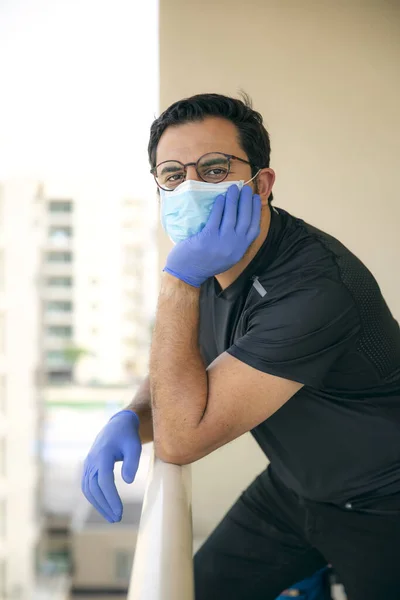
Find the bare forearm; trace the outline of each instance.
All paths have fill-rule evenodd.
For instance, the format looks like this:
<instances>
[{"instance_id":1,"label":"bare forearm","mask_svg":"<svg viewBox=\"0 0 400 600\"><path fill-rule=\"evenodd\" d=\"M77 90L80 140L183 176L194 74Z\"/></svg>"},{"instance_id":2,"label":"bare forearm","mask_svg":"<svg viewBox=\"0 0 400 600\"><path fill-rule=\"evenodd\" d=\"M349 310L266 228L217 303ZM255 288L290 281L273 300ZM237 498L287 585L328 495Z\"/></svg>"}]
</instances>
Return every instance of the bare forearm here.
<instances>
[{"instance_id":1,"label":"bare forearm","mask_svg":"<svg viewBox=\"0 0 400 600\"><path fill-rule=\"evenodd\" d=\"M130 404L127 408L133 411L138 415L140 422L139 432L142 444L153 441L153 428L152 419L151 400L150 383L149 376L146 376Z\"/></svg>"},{"instance_id":2,"label":"bare forearm","mask_svg":"<svg viewBox=\"0 0 400 600\"><path fill-rule=\"evenodd\" d=\"M154 422L156 451L161 458L173 463L178 451L184 453L188 440L192 439L205 411L207 400L207 376L204 364L200 354L198 343L199 299L199 291L169 275L165 274L162 281L152 345L150 365L151 381L151 394Z\"/></svg>"}]
</instances>

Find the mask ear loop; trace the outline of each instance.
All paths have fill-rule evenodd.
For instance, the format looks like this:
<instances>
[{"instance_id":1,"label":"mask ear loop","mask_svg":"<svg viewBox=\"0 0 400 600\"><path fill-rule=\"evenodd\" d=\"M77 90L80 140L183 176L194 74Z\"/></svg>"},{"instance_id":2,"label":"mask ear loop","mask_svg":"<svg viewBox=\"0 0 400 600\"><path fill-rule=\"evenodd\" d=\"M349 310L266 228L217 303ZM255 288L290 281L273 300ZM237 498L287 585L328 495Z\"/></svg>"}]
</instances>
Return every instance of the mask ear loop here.
<instances>
[{"instance_id":1,"label":"mask ear loop","mask_svg":"<svg viewBox=\"0 0 400 600\"><path fill-rule=\"evenodd\" d=\"M246 185L255 179L261 171L261 169L259 169L255 175L250 179L247 181L242 184L245 185Z\"/></svg>"}]
</instances>

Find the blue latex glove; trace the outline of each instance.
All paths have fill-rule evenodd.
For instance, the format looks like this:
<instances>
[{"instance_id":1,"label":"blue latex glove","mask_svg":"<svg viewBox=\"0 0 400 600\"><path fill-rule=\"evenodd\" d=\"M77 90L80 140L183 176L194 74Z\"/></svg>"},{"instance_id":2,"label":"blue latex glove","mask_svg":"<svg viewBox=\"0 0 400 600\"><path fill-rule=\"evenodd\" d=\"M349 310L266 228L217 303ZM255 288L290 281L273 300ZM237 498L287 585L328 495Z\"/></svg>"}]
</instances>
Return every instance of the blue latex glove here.
<instances>
[{"instance_id":1,"label":"blue latex glove","mask_svg":"<svg viewBox=\"0 0 400 600\"><path fill-rule=\"evenodd\" d=\"M141 443L139 435L139 417L132 411L128 409L116 413L109 421L97 436L85 461L81 485L83 493L87 499L106 520L110 522L121 521L123 506L115 485L114 474L114 466L117 461L123 461L122 470L122 477L126 483L132 483L136 475L141 453Z\"/></svg>"},{"instance_id":2,"label":"blue latex glove","mask_svg":"<svg viewBox=\"0 0 400 600\"><path fill-rule=\"evenodd\" d=\"M224 195L219 195L216 199L208 221L201 232L178 243L169 253L164 271L195 287L200 287L208 278L226 271L238 262L244 255L250 245L260 233L261 203L260 197L252 192L251 186L244 186L240 193L237 185L232 185Z\"/></svg>"}]
</instances>

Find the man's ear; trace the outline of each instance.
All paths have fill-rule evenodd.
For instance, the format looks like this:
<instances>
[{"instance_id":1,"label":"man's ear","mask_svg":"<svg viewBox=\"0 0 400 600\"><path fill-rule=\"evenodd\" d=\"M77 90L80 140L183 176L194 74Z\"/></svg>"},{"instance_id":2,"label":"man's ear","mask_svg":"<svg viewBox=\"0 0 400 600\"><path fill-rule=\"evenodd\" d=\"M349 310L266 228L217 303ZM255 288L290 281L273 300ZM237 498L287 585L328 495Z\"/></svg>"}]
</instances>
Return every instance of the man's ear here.
<instances>
[{"instance_id":1,"label":"man's ear","mask_svg":"<svg viewBox=\"0 0 400 600\"><path fill-rule=\"evenodd\" d=\"M268 205L268 199L272 191L273 186L275 181L275 172L270 168L263 168L259 173L256 180L257 182L257 193L260 195L262 206Z\"/></svg>"}]
</instances>

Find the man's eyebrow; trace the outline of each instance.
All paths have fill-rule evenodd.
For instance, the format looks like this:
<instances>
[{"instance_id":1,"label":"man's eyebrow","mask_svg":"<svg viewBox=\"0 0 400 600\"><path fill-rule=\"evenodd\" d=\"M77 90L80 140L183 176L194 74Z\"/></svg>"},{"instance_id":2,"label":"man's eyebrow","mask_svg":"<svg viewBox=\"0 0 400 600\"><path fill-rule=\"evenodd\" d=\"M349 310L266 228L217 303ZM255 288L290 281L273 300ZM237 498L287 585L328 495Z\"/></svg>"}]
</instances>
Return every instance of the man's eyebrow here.
<instances>
[{"instance_id":1,"label":"man's eyebrow","mask_svg":"<svg viewBox=\"0 0 400 600\"><path fill-rule=\"evenodd\" d=\"M201 162L201 166L209 167L214 165L223 163L225 164L226 159L220 158L214 157L216 158L211 158Z\"/></svg>"},{"instance_id":2,"label":"man's eyebrow","mask_svg":"<svg viewBox=\"0 0 400 600\"><path fill-rule=\"evenodd\" d=\"M183 167L179 165L170 163L171 164L165 164L162 169L160 175L164 175L163 174L175 172L183 170Z\"/></svg>"}]
</instances>

